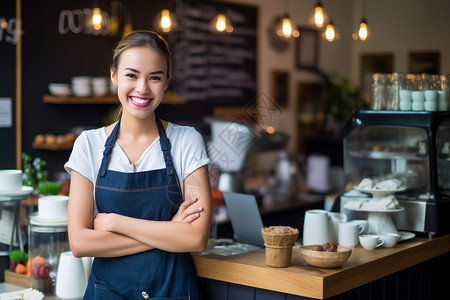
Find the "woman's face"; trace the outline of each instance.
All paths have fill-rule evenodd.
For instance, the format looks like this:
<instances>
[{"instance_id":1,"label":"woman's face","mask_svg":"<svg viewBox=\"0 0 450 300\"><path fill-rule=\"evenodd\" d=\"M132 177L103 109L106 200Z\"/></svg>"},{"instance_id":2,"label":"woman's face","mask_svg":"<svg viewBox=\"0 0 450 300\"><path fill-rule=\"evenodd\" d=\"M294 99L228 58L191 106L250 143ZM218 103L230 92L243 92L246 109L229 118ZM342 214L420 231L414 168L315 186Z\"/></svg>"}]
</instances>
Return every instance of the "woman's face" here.
<instances>
[{"instance_id":1,"label":"woman's face","mask_svg":"<svg viewBox=\"0 0 450 300\"><path fill-rule=\"evenodd\" d=\"M124 51L121 55L117 70L111 70L111 80L117 87L118 96L123 108L123 113L133 116L140 119L144 119L150 116L161 102L166 88L168 84L167 75L167 63L165 57L158 52L148 47L134 47Z\"/></svg>"}]
</instances>

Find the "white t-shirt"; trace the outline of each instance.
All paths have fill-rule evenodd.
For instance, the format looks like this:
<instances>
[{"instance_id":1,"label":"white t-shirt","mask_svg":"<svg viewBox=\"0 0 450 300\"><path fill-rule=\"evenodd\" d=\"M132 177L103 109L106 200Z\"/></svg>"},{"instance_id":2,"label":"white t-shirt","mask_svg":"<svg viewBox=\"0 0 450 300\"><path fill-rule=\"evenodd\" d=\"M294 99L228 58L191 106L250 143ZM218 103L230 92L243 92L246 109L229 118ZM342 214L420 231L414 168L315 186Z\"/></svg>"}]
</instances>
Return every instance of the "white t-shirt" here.
<instances>
[{"instance_id":1,"label":"white t-shirt","mask_svg":"<svg viewBox=\"0 0 450 300\"><path fill-rule=\"evenodd\" d=\"M175 169L183 192L183 181L187 176L200 167L210 163L202 136L193 127L176 125L172 123L167 124L166 133L171 143L171 152ZM104 147L107 137L104 126L100 128L83 131L76 140L71 154L64 166L68 173L72 170L76 171L91 181L95 185L96 180L103 156ZM140 158L135 164L131 164L117 141L112 148L108 169L116 171L129 173L153 170L165 168L165 164L160 144L159 136L144 152Z\"/></svg>"}]
</instances>

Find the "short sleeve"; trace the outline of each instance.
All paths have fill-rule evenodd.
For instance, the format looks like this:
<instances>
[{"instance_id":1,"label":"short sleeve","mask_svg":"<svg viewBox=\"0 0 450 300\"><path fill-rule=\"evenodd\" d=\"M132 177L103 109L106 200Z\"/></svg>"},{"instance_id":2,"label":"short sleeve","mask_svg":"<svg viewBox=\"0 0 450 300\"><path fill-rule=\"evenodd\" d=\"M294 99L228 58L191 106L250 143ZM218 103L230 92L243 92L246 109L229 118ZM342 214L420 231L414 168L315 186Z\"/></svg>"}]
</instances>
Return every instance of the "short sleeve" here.
<instances>
[{"instance_id":1,"label":"short sleeve","mask_svg":"<svg viewBox=\"0 0 450 300\"><path fill-rule=\"evenodd\" d=\"M192 127L188 127L183 137L183 150L182 148L183 156L183 161L182 176L183 180L190 174L199 168L212 162L211 161L207 153L205 145L203 138L199 132Z\"/></svg>"},{"instance_id":2,"label":"short sleeve","mask_svg":"<svg viewBox=\"0 0 450 300\"><path fill-rule=\"evenodd\" d=\"M64 167L66 171L70 174L71 170L73 170L79 173L88 179L92 182L94 182L95 178L93 170L93 166L91 157L91 153L89 150L89 145L88 138L86 132L82 132L75 141L69 160L65 163Z\"/></svg>"}]
</instances>

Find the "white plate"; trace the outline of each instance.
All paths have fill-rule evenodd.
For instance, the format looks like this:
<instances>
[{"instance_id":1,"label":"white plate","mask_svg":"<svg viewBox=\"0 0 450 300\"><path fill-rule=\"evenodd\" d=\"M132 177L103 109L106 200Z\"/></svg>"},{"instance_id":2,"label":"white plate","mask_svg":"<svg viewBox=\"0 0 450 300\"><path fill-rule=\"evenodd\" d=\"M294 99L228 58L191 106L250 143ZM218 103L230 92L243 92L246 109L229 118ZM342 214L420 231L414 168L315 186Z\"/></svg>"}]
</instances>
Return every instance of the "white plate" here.
<instances>
[{"instance_id":1,"label":"white plate","mask_svg":"<svg viewBox=\"0 0 450 300\"><path fill-rule=\"evenodd\" d=\"M64 226L68 225L67 220L63 221L55 221L49 222L49 220L42 221L42 220L31 218L30 220L30 224L34 225L50 227L55 227Z\"/></svg>"},{"instance_id":2,"label":"white plate","mask_svg":"<svg viewBox=\"0 0 450 300\"><path fill-rule=\"evenodd\" d=\"M56 226L67 225L67 218L63 219L52 219L39 217L39 215L38 213L34 213L30 218L30 223L34 225L47 226Z\"/></svg>"},{"instance_id":3,"label":"white plate","mask_svg":"<svg viewBox=\"0 0 450 300\"><path fill-rule=\"evenodd\" d=\"M356 187L354 189L358 190L358 191L371 194L375 193L379 193L388 194L394 193L406 190L406 187L401 187L397 189L368 189Z\"/></svg>"},{"instance_id":4,"label":"white plate","mask_svg":"<svg viewBox=\"0 0 450 300\"><path fill-rule=\"evenodd\" d=\"M20 197L27 196L32 193L34 189L32 187L26 186L21 186L23 187L19 190L4 191L0 190L0 198L1 196L6 197Z\"/></svg>"},{"instance_id":5,"label":"white plate","mask_svg":"<svg viewBox=\"0 0 450 300\"><path fill-rule=\"evenodd\" d=\"M411 232L402 231L398 231L398 234L400 234L400 241L408 240L414 238L415 236L415 234Z\"/></svg>"},{"instance_id":6,"label":"white plate","mask_svg":"<svg viewBox=\"0 0 450 300\"><path fill-rule=\"evenodd\" d=\"M355 208L345 208L352 211L365 212L374 212L387 213L391 213L403 211L405 209L402 207L394 209L378 209L380 210L373 209Z\"/></svg>"}]
</instances>

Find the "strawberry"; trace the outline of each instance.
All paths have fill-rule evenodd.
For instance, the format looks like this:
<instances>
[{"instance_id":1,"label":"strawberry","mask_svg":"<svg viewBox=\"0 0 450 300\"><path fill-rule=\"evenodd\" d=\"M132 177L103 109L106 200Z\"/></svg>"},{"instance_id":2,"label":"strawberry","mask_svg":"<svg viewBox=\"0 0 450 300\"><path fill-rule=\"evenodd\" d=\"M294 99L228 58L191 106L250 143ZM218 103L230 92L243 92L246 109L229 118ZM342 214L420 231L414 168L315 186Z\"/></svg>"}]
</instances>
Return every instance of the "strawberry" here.
<instances>
[{"instance_id":1,"label":"strawberry","mask_svg":"<svg viewBox=\"0 0 450 300\"><path fill-rule=\"evenodd\" d=\"M41 266L39 269L39 277L42 278L48 278L49 276L49 272L48 268L44 267L46 266Z\"/></svg>"}]
</instances>

